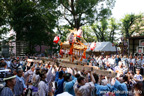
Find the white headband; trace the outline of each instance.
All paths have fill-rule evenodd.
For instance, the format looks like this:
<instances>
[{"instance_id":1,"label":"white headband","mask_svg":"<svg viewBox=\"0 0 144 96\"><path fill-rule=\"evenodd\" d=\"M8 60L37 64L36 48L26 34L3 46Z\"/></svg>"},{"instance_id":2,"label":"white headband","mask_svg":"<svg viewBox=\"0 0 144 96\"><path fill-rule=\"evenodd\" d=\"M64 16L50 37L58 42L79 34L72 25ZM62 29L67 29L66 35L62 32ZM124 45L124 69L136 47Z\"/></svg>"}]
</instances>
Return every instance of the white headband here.
<instances>
[{"instance_id":1,"label":"white headband","mask_svg":"<svg viewBox=\"0 0 144 96\"><path fill-rule=\"evenodd\" d=\"M5 81L6 80L12 79L16 77L16 75L6 78L2 79Z\"/></svg>"}]
</instances>

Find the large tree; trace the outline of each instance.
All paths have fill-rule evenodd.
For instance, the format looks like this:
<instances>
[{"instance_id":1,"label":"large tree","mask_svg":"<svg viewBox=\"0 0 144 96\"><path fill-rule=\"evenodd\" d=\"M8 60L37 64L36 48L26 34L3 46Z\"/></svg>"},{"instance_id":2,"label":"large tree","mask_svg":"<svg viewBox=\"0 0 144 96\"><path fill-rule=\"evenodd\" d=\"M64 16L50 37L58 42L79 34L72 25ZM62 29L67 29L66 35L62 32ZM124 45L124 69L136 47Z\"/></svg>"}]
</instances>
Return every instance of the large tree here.
<instances>
[{"instance_id":1,"label":"large tree","mask_svg":"<svg viewBox=\"0 0 144 96\"><path fill-rule=\"evenodd\" d=\"M140 35L142 35L144 31L142 28L144 25L144 21L142 19L144 16L141 14L136 15L134 14L129 14L125 15L126 16L122 19L121 20L121 31L123 36L127 38L133 36L131 35L136 35L138 33Z\"/></svg>"},{"instance_id":2,"label":"large tree","mask_svg":"<svg viewBox=\"0 0 144 96\"><path fill-rule=\"evenodd\" d=\"M103 18L103 17L106 18L110 16L111 14L111 10L114 6L115 2L115 0L58 0L60 4L60 8L58 8L58 9L62 15L62 16L68 23L72 28L75 28L80 29L78 28L86 24L91 24L97 20Z\"/></svg>"},{"instance_id":3,"label":"large tree","mask_svg":"<svg viewBox=\"0 0 144 96\"><path fill-rule=\"evenodd\" d=\"M113 18L107 19L104 18L98 22L93 24L91 27L94 33L97 38L97 40L103 42L104 41L108 41L113 42L117 39L115 38L116 32L118 29L119 24L115 22L117 21Z\"/></svg>"},{"instance_id":4,"label":"large tree","mask_svg":"<svg viewBox=\"0 0 144 96\"><path fill-rule=\"evenodd\" d=\"M108 23L106 19L102 19L101 21L100 19L100 23L93 24L92 28L99 42L100 40L101 42L104 41L108 41L106 40L107 38L106 39L107 35Z\"/></svg>"},{"instance_id":5,"label":"large tree","mask_svg":"<svg viewBox=\"0 0 144 96\"><path fill-rule=\"evenodd\" d=\"M9 22L11 26L14 30L16 33L16 41L26 41L28 45L27 47L28 49L28 53L33 54L34 52L34 48L37 44L38 45L41 47L41 45L45 44L46 45L52 45L52 41L54 36L53 28L54 29L56 21L56 16L54 16L52 12L53 12L53 7L50 9L44 8L42 2L43 4L42 0L15 0L13 1L9 0L12 1L7 3L7 7L10 13L9 18ZM50 2L46 4L52 4L52 2Z\"/></svg>"}]
</instances>

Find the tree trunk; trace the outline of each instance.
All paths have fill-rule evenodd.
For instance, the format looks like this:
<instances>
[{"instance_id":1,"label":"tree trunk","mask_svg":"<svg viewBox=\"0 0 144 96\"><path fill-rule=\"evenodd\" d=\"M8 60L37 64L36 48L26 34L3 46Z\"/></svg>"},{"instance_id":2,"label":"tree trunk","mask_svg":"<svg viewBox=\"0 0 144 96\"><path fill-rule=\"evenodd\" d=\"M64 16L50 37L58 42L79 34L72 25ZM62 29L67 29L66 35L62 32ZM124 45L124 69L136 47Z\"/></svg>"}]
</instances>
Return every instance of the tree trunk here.
<instances>
[{"instance_id":1,"label":"tree trunk","mask_svg":"<svg viewBox=\"0 0 144 96\"><path fill-rule=\"evenodd\" d=\"M113 31L112 40L112 42L113 44L115 32Z\"/></svg>"},{"instance_id":2,"label":"tree trunk","mask_svg":"<svg viewBox=\"0 0 144 96\"><path fill-rule=\"evenodd\" d=\"M126 38L130 37L129 34L128 27L126 30Z\"/></svg>"},{"instance_id":3,"label":"tree trunk","mask_svg":"<svg viewBox=\"0 0 144 96\"><path fill-rule=\"evenodd\" d=\"M105 41L104 35L103 32L101 36L103 36L101 38L101 42Z\"/></svg>"},{"instance_id":4,"label":"tree trunk","mask_svg":"<svg viewBox=\"0 0 144 96\"><path fill-rule=\"evenodd\" d=\"M78 19L75 19L75 28L78 30L80 27L80 23L79 25Z\"/></svg>"}]
</instances>

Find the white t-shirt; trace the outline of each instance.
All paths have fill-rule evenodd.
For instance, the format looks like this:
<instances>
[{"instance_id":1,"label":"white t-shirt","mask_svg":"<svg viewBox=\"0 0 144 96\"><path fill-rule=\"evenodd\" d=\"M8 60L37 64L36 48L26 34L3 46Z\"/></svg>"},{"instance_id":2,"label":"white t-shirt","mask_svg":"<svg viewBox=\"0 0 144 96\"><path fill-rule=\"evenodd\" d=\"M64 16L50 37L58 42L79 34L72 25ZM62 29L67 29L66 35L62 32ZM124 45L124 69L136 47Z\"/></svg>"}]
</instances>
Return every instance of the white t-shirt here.
<instances>
[{"instance_id":1,"label":"white t-shirt","mask_svg":"<svg viewBox=\"0 0 144 96\"><path fill-rule=\"evenodd\" d=\"M109 62L109 58L104 58L103 61L104 63Z\"/></svg>"},{"instance_id":2,"label":"white t-shirt","mask_svg":"<svg viewBox=\"0 0 144 96\"><path fill-rule=\"evenodd\" d=\"M111 58L109 58L109 63L112 65L116 64L115 63L115 59Z\"/></svg>"},{"instance_id":3,"label":"white t-shirt","mask_svg":"<svg viewBox=\"0 0 144 96\"><path fill-rule=\"evenodd\" d=\"M134 78L138 80L143 81L143 78L141 74L137 75L136 73L134 76Z\"/></svg>"}]
</instances>

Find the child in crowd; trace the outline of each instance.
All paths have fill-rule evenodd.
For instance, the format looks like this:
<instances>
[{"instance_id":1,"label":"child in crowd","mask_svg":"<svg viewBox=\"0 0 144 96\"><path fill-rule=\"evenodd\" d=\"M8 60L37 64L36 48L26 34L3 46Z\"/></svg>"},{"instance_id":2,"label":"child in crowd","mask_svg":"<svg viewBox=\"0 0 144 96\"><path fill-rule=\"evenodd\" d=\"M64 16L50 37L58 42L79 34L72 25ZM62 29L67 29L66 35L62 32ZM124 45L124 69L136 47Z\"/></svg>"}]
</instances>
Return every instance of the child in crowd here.
<instances>
[{"instance_id":1,"label":"child in crowd","mask_svg":"<svg viewBox=\"0 0 144 96\"><path fill-rule=\"evenodd\" d=\"M136 74L134 76L134 80L138 82L139 81L143 81L142 75L140 73L140 69L138 67L136 70Z\"/></svg>"}]
</instances>

